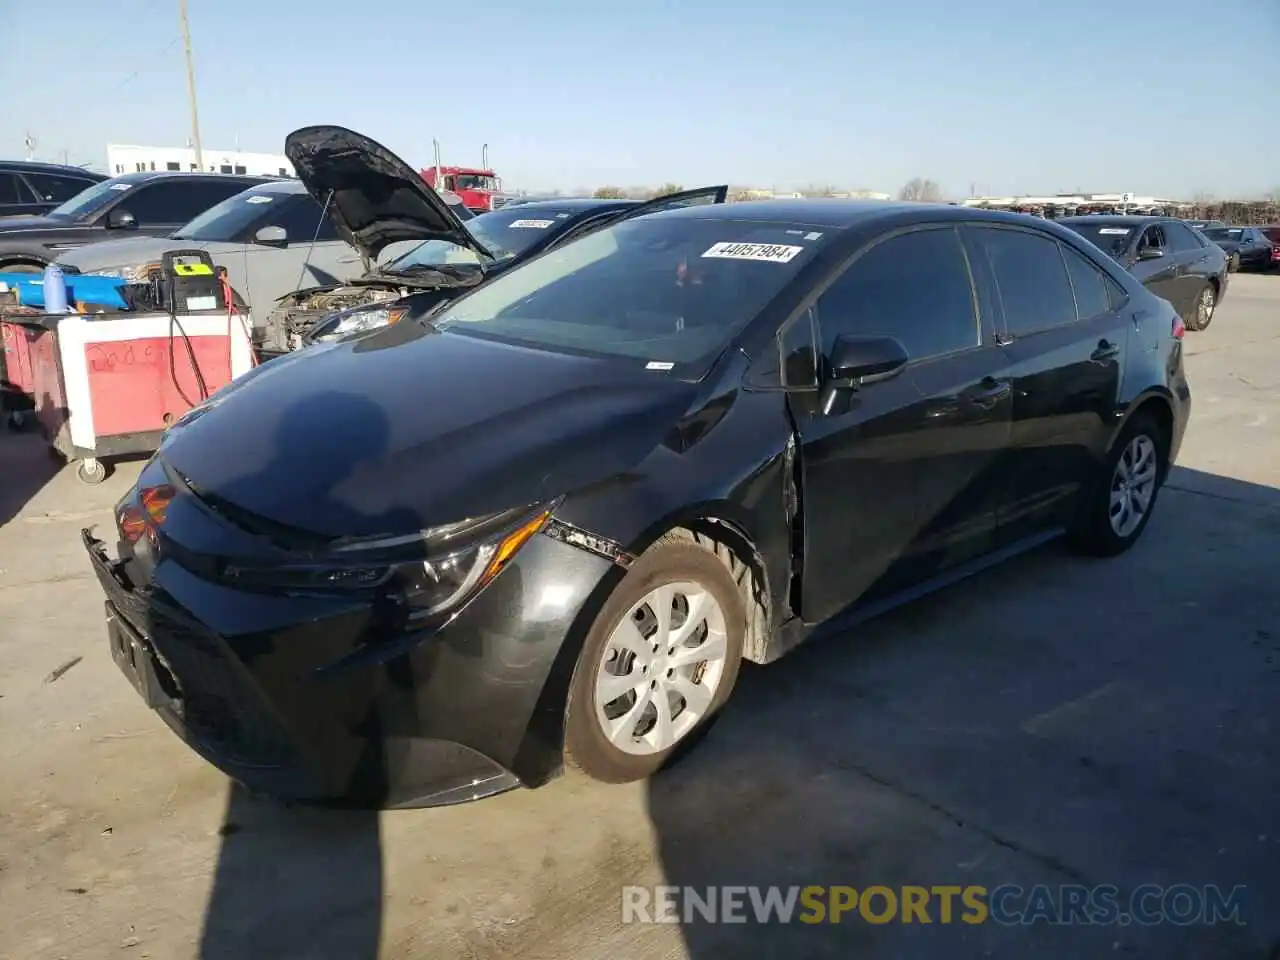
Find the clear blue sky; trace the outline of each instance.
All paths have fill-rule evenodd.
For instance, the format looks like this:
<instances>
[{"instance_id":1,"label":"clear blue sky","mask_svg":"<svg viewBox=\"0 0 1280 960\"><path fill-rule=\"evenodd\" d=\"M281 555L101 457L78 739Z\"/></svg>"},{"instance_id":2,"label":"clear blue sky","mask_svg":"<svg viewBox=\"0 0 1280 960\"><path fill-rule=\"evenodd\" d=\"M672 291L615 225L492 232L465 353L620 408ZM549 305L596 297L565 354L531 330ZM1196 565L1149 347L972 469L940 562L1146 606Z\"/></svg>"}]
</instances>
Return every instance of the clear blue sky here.
<instances>
[{"instance_id":1,"label":"clear blue sky","mask_svg":"<svg viewBox=\"0 0 1280 960\"><path fill-rule=\"evenodd\" d=\"M446 163L479 163L482 143L509 187L535 189L631 184L730 182L782 188L822 183L892 192L916 174L937 180L950 195L1077 190L1125 190L1162 195L1257 195L1280 188L1280 0L913 0L817 0L796 4L681 0L566 0L478 2L190 0L203 144L278 152L288 131L304 124L333 121L371 135L417 166L430 165L433 136L441 140ZM6 92L0 156L22 156L24 131L32 130L43 158L104 165L106 142L182 145L191 129L176 0L0 0L0 88Z\"/></svg>"}]
</instances>

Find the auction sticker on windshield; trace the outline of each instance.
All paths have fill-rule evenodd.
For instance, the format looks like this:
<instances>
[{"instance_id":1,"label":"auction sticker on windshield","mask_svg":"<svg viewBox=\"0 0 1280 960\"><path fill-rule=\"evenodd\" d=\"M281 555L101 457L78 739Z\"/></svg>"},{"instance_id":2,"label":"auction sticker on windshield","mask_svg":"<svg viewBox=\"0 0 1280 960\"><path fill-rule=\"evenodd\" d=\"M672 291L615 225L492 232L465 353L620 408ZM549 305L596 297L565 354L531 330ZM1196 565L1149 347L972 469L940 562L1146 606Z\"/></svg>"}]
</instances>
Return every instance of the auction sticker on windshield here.
<instances>
[{"instance_id":1,"label":"auction sticker on windshield","mask_svg":"<svg viewBox=\"0 0 1280 960\"><path fill-rule=\"evenodd\" d=\"M1099 233L1102 235L1126 235L1131 232L1130 228L1109 228L1106 227L1100 228Z\"/></svg>"},{"instance_id":2,"label":"auction sticker on windshield","mask_svg":"<svg viewBox=\"0 0 1280 960\"><path fill-rule=\"evenodd\" d=\"M544 229L553 225L555 220L535 219L519 219L510 224L511 228Z\"/></svg>"},{"instance_id":3,"label":"auction sticker on windshield","mask_svg":"<svg viewBox=\"0 0 1280 960\"><path fill-rule=\"evenodd\" d=\"M257 204L270 203L272 199L270 196L260 195L252 195L246 198L246 203Z\"/></svg>"},{"instance_id":4,"label":"auction sticker on windshield","mask_svg":"<svg viewBox=\"0 0 1280 960\"><path fill-rule=\"evenodd\" d=\"M116 191L126 191L131 188L132 184L128 183L119 183L111 185L110 189Z\"/></svg>"},{"instance_id":5,"label":"auction sticker on windshield","mask_svg":"<svg viewBox=\"0 0 1280 960\"><path fill-rule=\"evenodd\" d=\"M702 258L713 258L766 261L786 264L805 249L800 246L741 242L723 242L715 244L702 254Z\"/></svg>"}]
</instances>

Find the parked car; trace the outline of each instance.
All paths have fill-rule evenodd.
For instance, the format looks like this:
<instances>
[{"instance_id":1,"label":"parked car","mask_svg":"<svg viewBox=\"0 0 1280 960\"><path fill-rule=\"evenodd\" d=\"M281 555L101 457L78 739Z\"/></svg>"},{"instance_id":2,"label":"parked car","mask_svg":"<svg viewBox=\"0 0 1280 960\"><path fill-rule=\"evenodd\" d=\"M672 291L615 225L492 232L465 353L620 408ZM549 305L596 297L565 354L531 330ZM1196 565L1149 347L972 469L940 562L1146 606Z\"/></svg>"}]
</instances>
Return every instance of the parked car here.
<instances>
[{"instance_id":1,"label":"parked car","mask_svg":"<svg viewBox=\"0 0 1280 960\"><path fill-rule=\"evenodd\" d=\"M1276 266L1280 266L1280 243L1273 242L1260 227L1224 227L1206 228L1203 233L1207 238L1217 244L1232 257L1239 269L1269 270Z\"/></svg>"},{"instance_id":2,"label":"parked car","mask_svg":"<svg viewBox=\"0 0 1280 960\"><path fill-rule=\"evenodd\" d=\"M0 161L0 217L40 215L46 213L90 186L107 179L104 175L73 166L29 161Z\"/></svg>"},{"instance_id":3,"label":"parked car","mask_svg":"<svg viewBox=\"0 0 1280 960\"><path fill-rule=\"evenodd\" d=\"M1202 231L1206 229L1215 227L1226 226L1225 222L1216 220L1186 220L1185 223L1189 226Z\"/></svg>"},{"instance_id":4,"label":"parked car","mask_svg":"<svg viewBox=\"0 0 1280 960\"><path fill-rule=\"evenodd\" d=\"M0 271L37 272L70 250L97 241L131 235L167 236L207 209L250 186L267 182L272 178L232 175L172 172L131 173L94 184L42 216L0 219Z\"/></svg>"},{"instance_id":5,"label":"parked car","mask_svg":"<svg viewBox=\"0 0 1280 960\"><path fill-rule=\"evenodd\" d=\"M297 130L286 139L285 151L301 180L316 198L330 196L339 231L374 268L354 283L304 288L282 300L267 320L262 351L271 356L324 340L353 335L391 323L408 310L433 307L536 255L619 219L690 204L724 203L728 185L682 191L649 201L582 199L526 202L479 215L464 223L419 174L383 146L362 135L341 127L321 126ZM402 253L389 260L386 252L394 242Z\"/></svg>"},{"instance_id":6,"label":"parked car","mask_svg":"<svg viewBox=\"0 0 1280 960\"><path fill-rule=\"evenodd\" d=\"M600 781L625 782L651 775L729 699L741 661L776 661L823 621L870 616L1064 533L1089 553L1117 555L1140 539L1181 442L1190 406L1177 312L1096 248L1050 221L940 204L777 200L687 207L620 221L523 263L443 306L353 340L321 344L262 364L178 420L117 508L118 560L90 529L82 534L102 589L115 659L145 699L196 750L233 777L275 796L382 807L446 803L546 781L565 760Z\"/></svg>"},{"instance_id":7,"label":"parked car","mask_svg":"<svg viewBox=\"0 0 1280 960\"><path fill-rule=\"evenodd\" d=\"M1065 217L1057 222L1083 236L1131 272L1154 293L1172 304L1189 330L1204 330L1212 320L1216 307L1226 294L1229 278L1229 263L1225 251L1181 220L1166 217L1112 216Z\"/></svg>"}]
</instances>

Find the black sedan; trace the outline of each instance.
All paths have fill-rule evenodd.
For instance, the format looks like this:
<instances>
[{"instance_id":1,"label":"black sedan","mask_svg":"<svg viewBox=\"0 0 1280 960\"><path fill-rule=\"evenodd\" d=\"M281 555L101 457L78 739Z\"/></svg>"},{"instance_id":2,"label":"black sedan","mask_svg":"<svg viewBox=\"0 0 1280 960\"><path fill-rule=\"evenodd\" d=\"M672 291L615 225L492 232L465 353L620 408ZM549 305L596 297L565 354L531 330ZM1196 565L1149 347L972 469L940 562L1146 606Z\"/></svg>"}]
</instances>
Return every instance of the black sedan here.
<instances>
[{"instance_id":1,"label":"black sedan","mask_svg":"<svg viewBox=\"0 0 1280 960\"><path fill-rule=\"evenodd\" d=\"M281 797L379 807L440 804L546 781L566 760L599 781L622 782L650 776L728 700L742 661L773 662L825 620L870 616L1063 534L1090 554L1117 555L1140 539L1182 439L1190 408L1178 315L1095 247L1049 221L945 205L780 200L670 210L614 224L511 269L427 316L414 316L355 340L322 344L261 365L179 420L117 508L115 553L89 529L82 536L106 596L111 650L144 699L195 750L241 782Z\"/></svg>"},{"instance_id":2,"label":"black sedan","mask_svg":"<svg viewBox=\"0 0 1280 960\"><path fill-rule=\"evenodd\" d=\"M175 172L130 173L94 184L42 216L0 218L0 271L37 272L67 251L96 241L139 235L166 237L212 206L270 178L250 176Z\"/></svg>"},{"instance_id":3,"label":"black sedan","mask_svg":"<svg viewBox=\"0 0 1280 960\"><path fill-rule=\"evenodd\" d=\"M0 217L41 215L48 212L87 188L106 179L104 175L73 166L27 161L0 161Z\"/></svg>"},{"instance_id":4,"label":"black sedan","mask_svg":"<svg viewBox=\"0 0 1280 960\"><path fill-rule=\"evenodd\" d=\"M462 221L416 171L387 148L365 136L342 127L327 125L302 128L286 137L285 151L303 184L319 202L328 204L340 234L358 251L369 266L366 275L354 281L304 288L282 299L266 320L261 353L269 357L315 343L347 337L396 322L403 315L438 305L536 255L621 219L690 204L723 203L729 187L722 185L677 192L645 202L623 199L562 199L526 201ZM388 260L387 251L412 242L413 246Z\"/></svg>"},{"instance_id":5,"label":"black sedan","mask_svg":"<svg viewBox=\"0 0 1280 960\"><path fill-rule=\"evenodd\" d=\"M1203 331L1212 320L1217 305L1225 295L1229 279L1229 259L1221 248L1181 220L1167 217L1123 216L1066 217L1057 222L1083 236L1130 271L1150 290L1173 305L1189 330Z\"/></svg>"},{"instance_id":6,"label":"black sedan","mask_svg":"<svg viewBox=\"0 0 1280 960\"><path fill-rule=\"evenodd\" d=\"M1262 230L1256 227L1233 227L1221 226L1207 228L1202 231L1207 238L1232 253L1240 269L1268 270L1280 265L1280 258L1274 254L1280 249Z\"/></svg>"}]
</instances>

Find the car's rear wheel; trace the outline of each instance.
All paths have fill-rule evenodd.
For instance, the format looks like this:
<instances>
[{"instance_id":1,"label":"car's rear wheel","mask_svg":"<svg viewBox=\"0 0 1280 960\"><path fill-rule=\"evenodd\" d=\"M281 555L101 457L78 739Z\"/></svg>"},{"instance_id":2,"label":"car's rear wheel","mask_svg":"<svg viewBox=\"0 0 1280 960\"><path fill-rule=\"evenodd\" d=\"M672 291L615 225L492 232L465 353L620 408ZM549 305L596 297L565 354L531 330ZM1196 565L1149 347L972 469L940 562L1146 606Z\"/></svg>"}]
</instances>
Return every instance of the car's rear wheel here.
<instances>
[{"instance_id":1,"label":"car's rear wheel","mask_svg":"<svg viewBox=\"0 0 1280 960\"><path fill-rule=\"evenodd\" d=\"M565 760L594 779L615 784L642 779L656 772L726 702L738 675L746 623L743 601L727 568L715 555L690 542L662 540L639 558L611 595L589 631L571 681L565 721Z\"/></svg>"},{"instance_id":2,"label":"car's rear wheel","mask_svg":"<svg viewBox=\"0 0 1280 960\"><path fill-rule=\"evenodd\" d=\"M1186 321L1186 328L1193 331L1202 331L1206 329L1212 320L1216 307L1216 292L1212 283L1206 283L1202 289L1197 300L1194 315Z\"/></svg>"},{"instance_id":3,"label":"car's rear wheel","mask_svg":"<svg viewBox=\"0 0 1280 960\"><path fill-rule=\"evenodd\" d=\"M1139 539L1149 521L1166 474L1168 439L1156 418L1143 411L1135 414L1120 435L1106 459L1100 482L1096 484L1074 537L1077 546L1089 553L1100 556L1112 556L1126 551Z\"/></svg>"}]
</instances>

